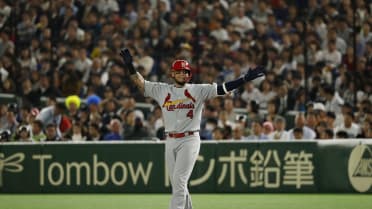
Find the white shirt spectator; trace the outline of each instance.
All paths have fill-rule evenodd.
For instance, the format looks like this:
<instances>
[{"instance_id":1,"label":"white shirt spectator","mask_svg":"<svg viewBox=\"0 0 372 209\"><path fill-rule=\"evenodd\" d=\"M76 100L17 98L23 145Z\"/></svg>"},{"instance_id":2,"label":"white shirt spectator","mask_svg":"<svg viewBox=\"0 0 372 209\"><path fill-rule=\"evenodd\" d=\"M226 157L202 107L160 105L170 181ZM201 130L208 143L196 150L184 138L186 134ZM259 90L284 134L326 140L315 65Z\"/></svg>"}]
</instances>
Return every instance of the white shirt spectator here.
<instances>
[{"instance_id":1,"label":"white shirt spectator","mask_svg":"<svg viewBox=\"0 0 372 209\"><path fill-rule=\"evenodd\" d=\"M2 67L0 67L0 81L3 82L8 78L9 72L5 69Z\"/></svg>"},{"instance_id":2,"label":"white shirt spectator","mask_svg":"<svg viewBox=\"0 0 372 209\"><path fill-rule=\"evenodd\" d=\"M361 130L359 125L353 122L350 127L345 127L345 124L341 124L341 125L336 127L334 133L337 133L339 131L346 131L348 134L350 138L355 138L359 133L360 135Z\"/></svg>"},{"instance_id":3,"label":"white shirt spectator","mask_svg":"<svg viewBox=\"0 0 372 209\"><path fill-rule=\"evenodd\" d=\"M87 83L89 78L90 73L93 62L90 58L86 57L81 57L75 61L75 66L78 71L79 71L83 74L83 78L82 79L84 83Z\"/></svg>"},{"instance_id":4,"label":"white shirt spectator","mask_svg":"<svg viewBox=\"0 0 372 209\"><path fill-rule=\"evenodd\" d=\"M0 28L2 28L7 20L11 13L12 8L8 5L7 6L6 1L4 1L3 4L4 4L0 9L0 15L3 16L0 20Z\"/></svg>"},{"instance_id":5,"label":"white shirt spectator","mask_svg":"<svg viewBox=\"0 0 372 209\"><path fill-rule=\"evenodd\" d=\"M303 139L307 140L311 140L315 139L316 135L315 131L310 128L306 126L304 126L303 129ZM293 134L293 130L292 128L289 132L289 139L294 140L295 140L295 138Z\"/></svg>"},{"instance_id":6,"label":"white shirt spectator","mask_svg":"<svg viewBox=\"0 0 372 209\"><path fill-rule=\"evenodd\" d=\"M101 14L106 15L110 14L112 12L118 12L119 10L119 6L117 1L115 0L98 0L96 5L97 7L97 8Z\"/></svg>"},{"instance_id":7,"label":"white shirt spectator","mask_svg":"<svg viewBox=\"0 0 372 209\"><path fill-rule=\"evenodd\" d=\"M212 36L218 40L218 41L222 41L229 40L229 36L227 30L223 28L219 28L219 29L214 30L211 32L211 36Z\"/></svg>"},{"instance_id":8,"label":"white shirt spectator","mask_svg":"<svg viewBox=\"0 0 372 209\"><path fill-rule=\"evenodd\" d=\"M338 92L335 92L335 94L331 101L326 101L326 103L325 105L326 111L330 111L335 113L337 114L341 113L341 107L344 103L344 100L339 96Z\"/></svg>"},{"instance_id":9,"label":"white shirt spectator","mask_svg":"<svg viewBox=\"0 0 372 209\"><path fill-rule=\"evenodd\" d=\"M350 138L354 138L359 134L361 133L361 129L359 125L355 123L354 122L354 114L351 112L344 112L343 116L344 120L341 125L337 126L334 130L334 133L336 133L340 131L346 131L349 137Z\"/></svg>"},{"instance_id":10,"label":"white shirt spectator","mask_svg":"<svg viewBox=\"0 0 372 209\"><path fill-rule=\"evenodd\" d=\"M57 135L60 136L62 135L60 130L59 127L62 120L62 115L60 114L55 114L55 107L53 104L52 106L48 106L42 109L38 115L37 114L36 120L41 120L42 122L45 127L49 124L55 124L57 128Z\"/></svg>"},{"instance_id":11,"label":"white shirt spectator","mask_svg":"<svg viewBox=\"0 0 372 209\"><path fill-rule=\"evenodd\" d=\"M331 50L325 49L327 50L318 51L316 54L316 58L315 56L316 62L318 62L322 61L326 62L326 64L333 68L338 66L341 64L342 58L342 54L337 50L329 51Z\"/></svg>"},{"instance_id":12,"label":"white shirt spectator","mask_svg":"<svg viewBox=\"0 0 372 209\"><path fill-rule=\"evenodd\" d=\"M344 39L343 39L339 37L337 37L336 40L336 46L337 50L341 52L341 54L345 54L346 53L347 45ZM327 46L328 43L325 41L323 45L323 46Z\"/></svg>"},{"instance_id":13,"label":"white shirt spectator","mask_svg":"<svg viewBox=\"0 0 372 209\"><path fill-rule=\"evenodd\" d=\"M248 83L250 84L246 84L244 92L241 94L241 98L246 102L249 103L251 101L258 101L261 95L259 89L256 88L252 85L254 84Z\"/></svg>"},{"instance_id":14,"label":"white shirt spectator","mask_svg":"<svg viewBox=\"0 0 372 209\"><path fill-rule=\"evenodd\" d=\"M276 93L272 91L270 91L265 94L261 92L260 93L258 99L257 98L260 108L261 109L266 109L267 107L268 102L273 99L276 95Z\"/></svg>"},{"instance_id":15,"label":"white shirt spectator","mask_svg":"<svg viewBox=\"0 0 372 209\"><path fill-rule=\"evenodd\" d=\"M238 10L238 14L234 17L232 18L230 22L232 26L233 26L236 31L238 31L243 34L243 33L254 29L254 25L252 21L249 17L245 16L244 11L245 13L244 8L240 7Z\"/></svg>"},{"instance_id":16,"label":"white shirt spectator","mask_svg":"<svg viewBox=\"0 0 372 209\"><path fill-rule=\"evenodd\" d=\"M31 56L31 57L24 59L20 59L22 58L18 59L18 61L19 63L22 68L30 68L32 70L37 70L37 61L35 57Z\"/></svg>"},{"instance_id":17,"label":"white shirt spectator","mask_svg":"<svg viewBox=\"0 0 372 209\"><path fill-rule=\"evenodd\" d=\"M272 140L289 140L290 138L289 132L284 130L282 131L277 131L277 130L273 132L268 135L269 139Z\"/></svg>"}]
</instances>

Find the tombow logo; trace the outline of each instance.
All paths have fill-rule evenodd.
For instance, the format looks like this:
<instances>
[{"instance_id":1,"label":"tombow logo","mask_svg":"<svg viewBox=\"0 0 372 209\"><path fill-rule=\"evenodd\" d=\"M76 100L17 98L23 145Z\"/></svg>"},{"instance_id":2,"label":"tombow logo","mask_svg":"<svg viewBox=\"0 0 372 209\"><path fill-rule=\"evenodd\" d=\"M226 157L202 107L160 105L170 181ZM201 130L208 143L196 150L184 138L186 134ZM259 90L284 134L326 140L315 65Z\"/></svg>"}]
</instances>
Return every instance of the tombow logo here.
<instances>
[{"instance_id":1,"label":"tombow logo","mask_svg":"<svg viewBox=\"0 0 372 209\"><path fill-rule=\"evenodd\" d=\"M349 179L352 185L356 191L361 192L367 192L370 188L372 185L372 152L370 148L366 145L357 145L352 151L349 158L348 169L348 173Z\"/></svg>"},{"instance_id":2,"label":"tombow logo","mask_svg":"<svg viewBox=\"0 0 372 209\"><path fill-rule=\"evenodd\" d=\"M0 187L2 187L3 183L3 171L13 172L13 173L17 172L21 172L23 171L23 167L20 163L24 160L25 156L23 153L17 153L10 156L6 158L5 157L3 153L0 153Z\"/></svg>"}]
</instances>

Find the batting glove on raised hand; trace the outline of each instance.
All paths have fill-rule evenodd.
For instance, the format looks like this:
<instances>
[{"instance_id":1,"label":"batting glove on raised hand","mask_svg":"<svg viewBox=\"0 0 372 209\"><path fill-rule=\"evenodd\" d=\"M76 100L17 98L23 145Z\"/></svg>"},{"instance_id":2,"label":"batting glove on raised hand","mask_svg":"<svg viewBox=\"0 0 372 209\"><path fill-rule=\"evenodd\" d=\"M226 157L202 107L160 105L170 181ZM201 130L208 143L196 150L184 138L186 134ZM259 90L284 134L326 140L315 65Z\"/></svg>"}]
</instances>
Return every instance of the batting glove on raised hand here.
<instances>
[{"instance_id":1,"label":"batting glove on raised hand","mask_svg":"<svg viewBox=\"0 0 372 209\"><path fill-rule=\"evenodd\" d=\"M259 77L261 77L265 75L265 68L262 66L258 66L252 69L249 69L247 73L244 75L244 79L246 82L249 81L253 80Z\"/></svg>"},{"instance_id":2,"label":"batting glove on raised hand","mask_svg":"<svg viewBox=\"0 0 372 209\"><path fill-rule=\"evenodd\" d=\"M123 48L122 50L121 48L120 55L121 56L123 60L126 65L131 65L133 60L132 56L130 52L127 48Z\"/></svg>"}]
</instances>

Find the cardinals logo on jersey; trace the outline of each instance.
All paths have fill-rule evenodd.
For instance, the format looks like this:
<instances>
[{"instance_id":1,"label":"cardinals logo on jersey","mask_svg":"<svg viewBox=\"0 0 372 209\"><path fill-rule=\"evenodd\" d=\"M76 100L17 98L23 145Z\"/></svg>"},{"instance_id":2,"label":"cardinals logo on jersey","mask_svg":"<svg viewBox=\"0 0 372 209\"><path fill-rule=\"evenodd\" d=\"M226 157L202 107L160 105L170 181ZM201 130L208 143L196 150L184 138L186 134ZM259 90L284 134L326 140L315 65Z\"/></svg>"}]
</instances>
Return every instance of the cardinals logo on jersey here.
<instances>
[{"instance_id":1,"label":"cardinals logo on jersey","mask_svg":"<svg viewBox=\"0 0 372 209\"><path fill-rule=\"evenodd\" d=\"M189 90L185 89L184 94L186 97L190 99L195 103L196 101L188 91Z\"/></svg>"},{"instance_id":2,"label":"cardinals logo on jersey","mask_svg":"<svg viewBox=\"0 0 372 209\"><path fill-rule=\"evenodd\" d=\"M195 98L191 95L187 89L184 91L184 95L187 97L184 99L171 100L171 95L172 94L168 93L164 100L162 107L164 107L169 111L173 111L176 109L194 109L194 103L196 102ZM190 101L191 99L191 103Z\"/></svg>"},{"instance_id":3,"label":"cardinals logo on jersey","mask_svg":"<svg viewBox=\"0 0 372 209\"><path fill-rule=\"evenodd\" d=\"M171 96L169 92L165 99L163 104L162 107L164 107L169 103Z\"/></svg>"}]
</instances>

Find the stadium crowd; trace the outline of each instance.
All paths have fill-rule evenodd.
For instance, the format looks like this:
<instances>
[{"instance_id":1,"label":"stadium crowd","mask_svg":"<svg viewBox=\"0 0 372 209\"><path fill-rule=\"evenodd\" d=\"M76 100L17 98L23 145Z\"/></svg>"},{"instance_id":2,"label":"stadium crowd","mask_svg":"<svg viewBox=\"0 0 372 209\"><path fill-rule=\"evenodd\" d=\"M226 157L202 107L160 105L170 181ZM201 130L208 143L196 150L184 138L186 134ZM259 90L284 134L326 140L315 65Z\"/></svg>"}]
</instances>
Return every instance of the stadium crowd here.
<instances>
[{"instance_id":1,"label":"stadium crowd","mask_svg":"<svg viewBox=\"0 0 372 209\"><path fill-rule=\"evenodd\" d=\"M120 49L127 46L134 54L135 67L147 80L168 82L171 63L176 58L186 59L193 65L193 83L220 83L234 79L256 65L264 65L267 71L265 79L248 83L242 88L231 93L229 97L219 97L206 102L200 133L203 140L223 140L227 139L242 140L260 139L275 140L366 138L372 138L372 0L364 0L197 0L0 0L0 93L17 95L18 100L13 103L0 102L0 140L5 141L76 141L123 140L164 138L160 108L150 99L143 97L131 83L119 55ZM149 113L144 112L137 104L155 104Z\"/></svg>"}]
</instances>

